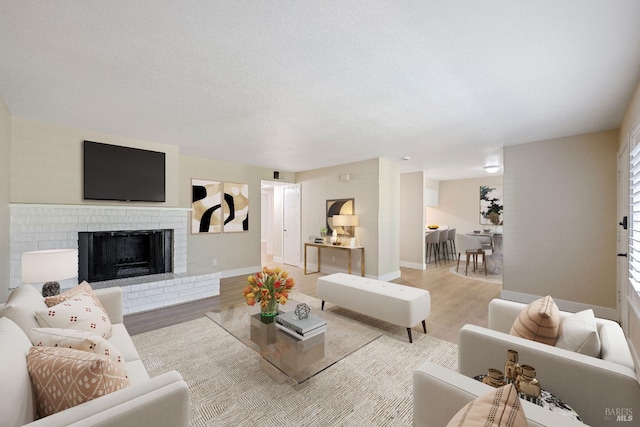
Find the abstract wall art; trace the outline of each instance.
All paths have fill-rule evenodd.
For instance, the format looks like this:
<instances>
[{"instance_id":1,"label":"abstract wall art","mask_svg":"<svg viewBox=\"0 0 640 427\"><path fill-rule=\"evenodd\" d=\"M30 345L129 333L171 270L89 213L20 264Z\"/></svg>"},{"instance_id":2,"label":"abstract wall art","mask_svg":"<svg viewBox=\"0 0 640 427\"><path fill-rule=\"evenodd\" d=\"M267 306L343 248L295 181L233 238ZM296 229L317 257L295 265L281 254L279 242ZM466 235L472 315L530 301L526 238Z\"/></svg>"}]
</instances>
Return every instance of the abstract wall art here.
<instances>
[{"instance_id":1,"label":"abstract wall art","mask_svg":"<svg viewBox=\"0 0 640 427\"><path fill-rule=\"evenodd\" d=\"M331 234L333 230L333 215L350 215L354 214L354 198L345 199L326 200L326 226L329 234Z\"/></svg>"},{"instance_id":2,"label":"abstract wall art","mask_svg":"<svg viewBox=\"0 0 640 427\"><path fill-rule=\"evenodd\" d=\"M503 225L503 190L501 186L480 186L480 224L485 225Z\"/></svg>"},{"instance_id":3,"label":"abstract wall art","mask_svg":"<svg viewBox=\"0 0 640 427\"><path fill-rule=\"evenodd\" d=\"M224 221L223 232L241 232L249 230L249 199L248 184L225 182L223 186L224 193L223 206L223 217Z\"/></svg>"},{"instance_id":4,"label":"abstract wall art","mask_svg":"<svg viewBox=\"0 0 640 427\"><path fill-rule=\"evenodd\" d=\"M218 233L222 232L222 183L217 181L212 181L197 179L191 179L192 193L192 221L191 230L192 234L207 233Z\"/></svg>"}]
</instances>

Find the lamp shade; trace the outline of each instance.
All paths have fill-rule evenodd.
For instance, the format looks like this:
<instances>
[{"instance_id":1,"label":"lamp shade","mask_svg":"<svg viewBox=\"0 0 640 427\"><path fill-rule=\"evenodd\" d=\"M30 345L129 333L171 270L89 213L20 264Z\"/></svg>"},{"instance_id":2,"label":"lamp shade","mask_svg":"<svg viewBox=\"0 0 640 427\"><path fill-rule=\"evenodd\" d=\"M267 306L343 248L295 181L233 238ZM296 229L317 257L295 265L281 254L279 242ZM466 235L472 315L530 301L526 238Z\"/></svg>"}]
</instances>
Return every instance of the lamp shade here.
<instances>
[{"instance_id":1,"label":"lamp shade","mask_svg":"<svg viewBox=\"0 0 640 427\"><path fill-rule=\"evenodd\" d=\"M69 279L77 276L78 272L78 250L74 249L56 249L52 250L45 250L25 252L22 255L22 283L34 284Z\"/></svg>"},{"instance_id":2,"label":"lamp shade","mask_svg":"<svg viewBox=\"0 0 640 427\"><path fill-rule=\"evenodd\" d=\"M333 225L336 226L358 226L359 220L358 216L356 215L334 215L333 218Z\"/></svg>"}]
</instances>

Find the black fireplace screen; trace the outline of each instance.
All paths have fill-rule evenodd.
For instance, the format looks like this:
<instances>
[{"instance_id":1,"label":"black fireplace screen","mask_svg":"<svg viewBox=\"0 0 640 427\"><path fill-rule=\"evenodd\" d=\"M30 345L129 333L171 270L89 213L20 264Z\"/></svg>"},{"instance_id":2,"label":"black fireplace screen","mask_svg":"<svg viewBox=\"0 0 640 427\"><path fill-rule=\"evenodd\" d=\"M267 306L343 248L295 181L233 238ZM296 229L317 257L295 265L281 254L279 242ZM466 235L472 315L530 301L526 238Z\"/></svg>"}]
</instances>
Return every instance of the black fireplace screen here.
<instances>
[{"instance_id":1,"label":"black fireplace screen","mask_svg":"<svg viewBox=\"0 0 640 427\"><path fill-rule=\"evenodd\" d=\"M172 252L173 230L136 230L132 231L84 232L79 232L79 281L85 280L91 282L146 275L172 272Z\"/></svg>"}]
</instances>

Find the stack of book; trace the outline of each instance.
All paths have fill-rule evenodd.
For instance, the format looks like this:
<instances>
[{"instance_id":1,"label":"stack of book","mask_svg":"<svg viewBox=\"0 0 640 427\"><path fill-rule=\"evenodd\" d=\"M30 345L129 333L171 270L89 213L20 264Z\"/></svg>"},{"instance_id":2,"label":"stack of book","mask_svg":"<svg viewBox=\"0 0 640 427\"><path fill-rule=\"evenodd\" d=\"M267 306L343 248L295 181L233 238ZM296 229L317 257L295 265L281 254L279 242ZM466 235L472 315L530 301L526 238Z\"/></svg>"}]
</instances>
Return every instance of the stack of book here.
<instances>
[{"instance_id":1,"label":"stack of book","mask_svg":"<svg viewBox=\"0 0 640 427\"><path fill-rule=\"evenodd\" d=\"M326 324L325 320L319 317L309 314L307 318L299 319L293 311L281 313L276 317L276 327L289 334L301 340L305 340L326 331Z\"/></svg>"}]
</instances>

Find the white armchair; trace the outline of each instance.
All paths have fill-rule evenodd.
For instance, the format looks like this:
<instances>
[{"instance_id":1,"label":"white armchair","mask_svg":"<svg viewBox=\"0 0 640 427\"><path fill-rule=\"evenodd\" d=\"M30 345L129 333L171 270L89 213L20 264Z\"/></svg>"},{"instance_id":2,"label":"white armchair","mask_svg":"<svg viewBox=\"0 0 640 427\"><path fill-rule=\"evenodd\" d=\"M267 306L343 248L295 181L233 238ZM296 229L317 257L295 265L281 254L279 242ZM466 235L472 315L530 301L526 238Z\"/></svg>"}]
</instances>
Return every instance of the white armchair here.
<instances>
[{"instance_id":1,"label":"white armchair","mask_svg":"<svg viewBox=\"0 0 640 427\"><path fill-rule=\"evenodd\" d=\"M617 414L632 414L632 420L623 424L640 426L640 388L629 349L622 330L617 323L604 319L596 319L602 344L601 357L607 360L576 353L571 351L509 335L511 325L525 304L502 300L492 300L489 305L489 329L466 324L459 332L459 372L470 377L487 372L488 368L502 368L509 348L519 352L519 362L535 367L542 387L562 399L578 413L586 424L596 426L619 426ZM567 312L560 312L561 320L572 314Z\"/></svg>"},{"instance_id":2,"label":"white armchair","mask_svg":"<svg viewBox=\"0 0 640 427\"><path fill-rule=\"evenodd\" d=\"M427 361L413 372L413 427L444 427L454 415L465 405L479 396L492 391L491 387L483 383ZM585 425L562 415L521 399L522 406L529 426L551 426L576 427Z\"/></svg>"}]
</instances>

